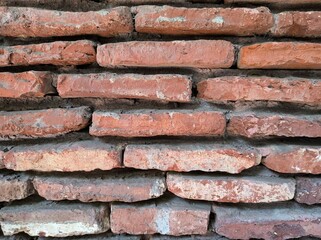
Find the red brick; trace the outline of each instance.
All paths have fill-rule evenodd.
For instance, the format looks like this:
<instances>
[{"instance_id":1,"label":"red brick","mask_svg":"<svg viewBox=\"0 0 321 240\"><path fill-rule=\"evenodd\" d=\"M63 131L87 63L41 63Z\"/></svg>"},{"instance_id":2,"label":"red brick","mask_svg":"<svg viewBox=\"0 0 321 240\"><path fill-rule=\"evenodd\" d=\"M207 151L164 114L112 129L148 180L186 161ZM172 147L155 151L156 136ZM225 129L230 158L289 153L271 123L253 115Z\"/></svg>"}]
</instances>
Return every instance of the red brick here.
<instances>
[{"instance_id":1,"label":"red brick","mask_svg":"<svg viewBox=\"0 0 321 240\"><path fill-rule=\"evenodd\" d=\"M52 137L79 130L85 128L89 124L89 120L91 116L90 109L87 107L78 107L76 108L68 108L70 109L57 108L42 110L21 111L5 112L0 112L0 139L5 140L22 138L25 139L29 138Z\"/></svg>"},{"instance_id":2,"label":"red brick","mask_svg":"<svg viewBox=\"0 0 321 240\"><path fill-rule=\"evenodd\" d=\"M321 82L315 82L311 80L298 78L287 78L255 77L248 77L231 76L227 77L223 77L213 78L201 81L197 86L198 93L198 97L208 101L271 101L288 102L308 104L321 104L321 98L320 94L321 90Z\"/></svg>"},{"instance_id":3,"label":"red brick","mask_svg":"<svg viewBox=\"0 0 321 240\"><path fill-rule=\"evenodd\" d=\"M67 74L59 75L58 79L57 88L60 96L64 98L87 97L118 98L130 98L154 100L172 101L181 102L189 102L191 99L191 87L192 82L188 76L173 74L144 75L136 74L121 74L102 73L98 74Z\"/></svg>"},{"instance_id":4,"label":"red brick","mask_svg":"<svg viewBox=\"0 0 321 240\"><path fill-rule=\"evenodd\" d=\"M180 197L188 199L221 202L226 202L237 203L241 202L248 203L266 203L291 200L294 196L295 192L295 180L293 179L280 178L276 177L266 177L257 175L251 176L218 176L206 174L201 175L196 173L188 174L168 173L166 182L169 191Z\"/></svg>"},{"instance_id":5,"label":"red brick","mask_svg":"<svg viewBox=\"0 0 321 240\"><path fill-rule=\"evenodd\" d=\"M126 147L124 155L124 164L126 167L149 170L150 169L157 169L163 171L169 171L186 172L198 170L208 172L214 172L216 171L232 173L238 173L244 170L259 164L261 160L260 154L254 149L241 150L232 146L222 145L202 145L198 144L188 145L174 145L155 144L151 145L130 145Z\"/></svg>"},{"instance_id":6,"label":"red brick","mask_svg":"<svg viewBox=\"0 0 321 240\"><path fill-rule=\"evenodd\" d=\"M196 40L194 41L175 41L169 42L147 41L119 42L98 46L97 53L97 61L100 66L107 67L121 67L125 66L130 67L181 67L204 68L227 68L231 67L234 61L234 46L229 42L221 40Z\"/></svg>"},{"instance_id":7,"label":"red brick","mask_svg":"<svg viewBox=\"0 0 321 240\"><path fill-rule=\"evenodd\" d=\"M27 71L29 72L16 73L4 72L0 73L0 97L12 98L33 97L42 97L49 93L56 93L52 85L53 80L53 76L48 72Z\"/></svg>"},{"instance_id":8,"label":"red brick","mask_svg":"<svg viewBox=\"0 0 321 240\"><path fill-rule=\"evenodd\" d=\"M291 11L289 12L283 12L276 15L276 21L275 26L272 33L276 36L302 37L321 37L321 11L300 12L298 11Z\"/></svg>"},{"instance_id":9,"label":"red brick","mask_svg":"<svg viewBox=\"0 0 321 240\"><path fill-rule=\"evenodd\" d=\"M225 3L242 3L261 4L281 5L296 6L301 5L320 4L320 0L286 0L288 1L280 0L224 0Z\"/></svg>"},{"instance_id":10,"label":"red brick","mask_svg":"<svg viewBox=\"0 0 321 240\"><path fill-rule=\"evenodd\" d=\"M105 170L109 170L113 168L119 168L121 165L121 148L116 146L96 141L91 141L86 141L59 143L51 143L31 146L27 145L16 146L9 151L5 153L4 160L5 165L8 169L12 169L16 171L26 171L30 170L46 172L57 171L61 172L86 171L92 171L96 169Z\"/></svg>"},{"instance_id":11,"label":"red brick","mask_svg":"<svg viewBox=\"0 0 321 240\"><path fill-rule=\"evenodd\" d=\"M179 35L204 35L208 34L215 35L228 35L247 36L257 34L264 34L268 32L273 25L273 16L268 8L263 7L254 9L246 8L190 8L163 6L140 6L134 9L137 13L135 17L135 28L137 32L164 34Z\"/></svg>"},{"instance_id":12,"label":"red brick","mask_svg":"<svg viewBox=\"0 0 321 240\"><path fill-rule=\"evenodd\" d=\"M104 112L97 111L93 113L92 125L90 128L90 134L96 136L111 136L134 137L169 136L215 136L224 134L226 124L224 115L220 112L204 111L158 111L150 112L150 111L126 113Z\"/></svg>"},{"instance_id":13,"label":"red brick","mask_svg":"<svg viewBox=\"0 0 321 240\"><path fill-rule=\"evenodd\" d=\"M311 205L314 204L320 204L321 202L321 178L298 177L297 177L296 180L296 192L295 199L297 202Z\"/></svg>"},{"instance_id":14,"label":"red brick","mask_svg":"<svg viewBox=\"0 0 321 240\"><path fill-rule=\"evenodd\" d=\"M109 230L109 212L108 205L84 204L72 202L68 203L64 202L36 201L34 202L24 202L24 204L13 204L5 207L0 210L0 222L4 235L12 235L20 232L24 232L31 236L38 236L47 237L51 236L58 237L64 237L76 235L80 235L101 233Z\"/></svg>"},{"instance_id":15,"label":"red brick","mask_svg":"<svg viewBox=\"0 0 321 240\"><path fill-rule=\"evenodd\" d=\"M0 198L0 202L9 202L15 200L23 199L33 194L34 193L34 189L32 183L32 179L30 176L18 173L11 173L3 172L1 173L0 174L0 191L1 193Z\"/></svg>"},{"instance_id":16,"label":"red brick","mask_svg":"<svg viewBox=\"0 0 321 240\"><path fill-rule=\"evenodd\" d=\"M133 22L129 7L119 7L106 10L83 12L69 12L57 11L33 8L5 7L0 7L0 21L2 24L0 30L0 35L14 37L44 37L63 36L86 35L91 34L106 37L116 36L120 34L129 33L133 31Z\"/></svg>"},{"instance_id":17,"label":"red brick","mask_svg":"<svg viewBox=\"0 0 321 240\"><path fill-rule=\"evenodd\" d=\"M196 203L188 202L184 200L176 198L170 198L172 199L134 204L119 204L113 203L111 207L111 214L110 218L111 224L111 229L113 233L125 233L137 235L140 234L151 234L158 233L177 236L181 235L198 234L206 234L209 222L210 206L205 203Z\"/></svg>"},{"instance_id":18,"label":"red brick","mask_svg":"<svg viewBox=\"0 0 321 240\"><path fill-rule=\"evenodd\" d=\"M0 67L9 66L22 66L43 64L60 65L79 65L92 63L96 61L95 43L87 40L73 41L75 42L67 41L60 41L48 43L34 44L27 45L7 46L0 48Z\"/></svg>"},{"instance_id":19,"label":"red brick","mask_svg":"<svg viewBox=\"0 0 321 240\"><path fill-rule=\"evenodd\" d=\"M305 147L288 147L284 149L281 147L274 147L269 155L267 155L263 162L265 166L275 171L283 173L302 173L317 174L321 174L321 148Z\"/></svg>"},{"instance_id":20,"label":"red brick","mask_svg":"<svg viewBox=\"0 0 321 240\"><path fill-rule=\"evenodd\" d=\"M209 232L208 234L204 235L199 235L183 236L177 237L173 236L159 235L153 235L148 239L153 240L190 240L228 240L228 239L215 233Z\"/></svg>"},{"instance_id":21,"label":"red brick","mask_svg":"<svg viewBox=\"0 0 321 240\"><path fill-rule=\"evenodd\" d=\"M249 115L242 115L238 116L232 116L230 120L229 124L227 128L228 134L234 136L243 136L249 138L281 137L308 137L312 138L321 137L321 119L317 117L310 116L302 117L296 117L276 115L265 115L261 116Z\"/></svg>"},{"instance_id":22,"label":"red brick","mask_svg":"<svg viewBox=\"0 0 321 240\"><path fill-rule=\"evenodd\" d=\"M103 175L104 176L86 174L86 176L75 175L69 176L44 176L36 177L33 182L35 188L39 195L48 200L79 200L83 202L109 202L113 201L132 202L136 202L159 197L165 192L166 188L165 183L165 179L162 173L148 172L135 172L127 173L117 172Z\"/></svg>"},{"instance_id":23,"label":"red brick","mask_svg":"<svg viewBox=\"0 0 321 240\"><path fill-rule=\"evenodd\" d=\"M265 43L260 43L248 46L242 47L239 53L238 62L238 68L245 69L321 69L321 44L316 43L294 42L269 42Z\"/></svg>"},{"instance_id":24,"label":"red brick","mask_svg":"<svg viewBox=\"0 0 321 240\"><path fill-rule=\"evenodd\" d=\"M310 207L304 206L293 202L281 203L253 205L214 205L213 210L216 216L214 226L216 232L230 239L264 239L268 240L281 239L292 239L307 236L321 237L321 206Z\"/></svg>"},{"instance_id":25,"label":"red brick","mask_svg":"<svg viewBox=\"0 0 321 240\"><path fill-rule=\"evenodd\" d=\"M141 240L141 236L126 235L124 234L120 235L111 233L112 232L108 232L106 233L99 234L80 236L68 237L68 240L107 240L105 239L112 240ZM36 239L39 240L47 240L49 239L44 237L40 237ZM50 238L50 240L63 240L63 238Z\"/></svg>"}]
</instances>

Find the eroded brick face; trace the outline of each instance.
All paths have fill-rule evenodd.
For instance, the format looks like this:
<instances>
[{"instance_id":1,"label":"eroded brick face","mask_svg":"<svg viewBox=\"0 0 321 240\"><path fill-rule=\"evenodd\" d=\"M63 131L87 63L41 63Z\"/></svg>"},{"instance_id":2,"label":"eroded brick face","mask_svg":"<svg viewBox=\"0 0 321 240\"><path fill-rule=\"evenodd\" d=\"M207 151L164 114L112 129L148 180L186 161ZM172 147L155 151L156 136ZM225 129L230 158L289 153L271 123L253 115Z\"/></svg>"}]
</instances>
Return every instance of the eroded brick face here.
<instances>
[{"instance_id":1,"label":"eroded brick face","mask_svg":"<svg viewBox=\"0 0 321 240\"><path fill-rule=\"evenodd\" d=\"M94 136L111 136L134 137L170 136L216 136L223 135L225 130L225 118L223 114L219 112L195 111L189 111L169 112L161 111L157 112L128 113L121 114L110 112L102 112L98 111L93 113L93 123L90 129L90 134Z\"/></svg>"},{"instance_id":2,"label":"eroded brick face","mask_svg":"<svg viewBox=\"0 0 321 240\"><path fill-rule=\"evenodd\" d=\"M2 25L0 30L0 34L4 36L17 37L42 37L67 36L91 34L100 36L109 37L131 32L133 28L132 19L129 8L125 7L120 7L112 9L90 12L69 12L48 10L32 8L2 7L1 6L0 11Z\"/></svg>"},{"instance_id":3,"label":"eroded brick face","mask_svg":"<svg viewBox=\"0 0 321 240\"><path fill-rule=\"evenodd\" d=\"M134 9L137 14L135 20L135 28L137 32L168 34L173 35L208 35L212 34L219 35L233 35L244 36L258 34L264 34L268 32L273 25L273 17L268 8L247 9L243 8L178 8L167 6L141 6Z\"/></svg>"},{"instance_id":4,"label":"eroded brick face","mask_svg":"<svg viewBox=\"0 0 321 240\"><path fill-rule=\"evenodd\" d=\"M193 239L198 240L259 239L276 240L321 238L321 31L321 0L315 0L59 0L0 0L0 239L76 240L109 239L148 240Z\"/></svg>"},{"instance_id":5,"label":"eroded brick face","mask_svg":"<svg viewBox=\"0 0 321 240\"><path fill-rule=\"evenodd\" d=\"M203 68L227 68L231 67L234 61L234 50L233 46L230 42L220 40L216 41L208 40L198 40L194 41L175 41L171 42L147 41L139 41L116 43L112 43L98 46L97 53L97 61L100 66L105 67L157 67L180 67Z\"/></svg>"}]
</instances>

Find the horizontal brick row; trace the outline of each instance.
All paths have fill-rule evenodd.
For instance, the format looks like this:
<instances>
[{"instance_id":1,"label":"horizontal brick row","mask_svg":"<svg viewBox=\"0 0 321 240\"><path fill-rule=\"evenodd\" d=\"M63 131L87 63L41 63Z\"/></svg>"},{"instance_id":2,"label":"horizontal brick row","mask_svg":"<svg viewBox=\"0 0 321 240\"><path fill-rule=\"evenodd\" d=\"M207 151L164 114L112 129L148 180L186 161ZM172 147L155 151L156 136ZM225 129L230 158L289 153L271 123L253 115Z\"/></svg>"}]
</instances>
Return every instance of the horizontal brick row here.
<instances>
[{"instance_id":1,"label":"horizontal brick row","mask_svg":"<svg viewBox=\"0 0 321 240\"><path fill-rule=\"evenodd\" d=\"M246 169L252 168L261 162L270 169L277 172L296 174L300 173L315 174L321 174L321 167L320 163L321 155L321 151L320 147L312 147L291 145L285 146L266 146L265 149L257 149L246 146L239 147L231 145L207 144L179 144L173 145L157 144L145 145L131 144L125 147L123 158L122 155L123 147L113 144L105 143L94 140L87 140L85 141L31 145L24 145L16 146L5 152L1 152L2 167L16 171L28 171L49 172L56 171L61 172L92 171L97 169L102 170L109 170L122 167L133 168L144 170L153 169L164 171L187 172L193 171L214 172L225 172L233 174L239 173Z\"/></svg>"},{"instance_id":2,"label":"horizontal brick row","mask_svg":"<svg viewBox=\"0 0 321 240\"><path fill-rule=\"evenodd\" d=\"M135 19L135 28L136 32L163 34L176 35L223 35L246 36L269 33L273 36L284 37L284 36L295 37L321 37L321 20L320 22L321 11L316 11L304 12L292 11L282 12L278 14L272 14L268 8L263 7L252 9L254 8L188 8L164 6L140 6L133 9L136 14Z\"/></svg>"},{"instance_id":3,"label":"horizontal brick row","mask_svg":"<svg viewBox=\"0 0 321 240\"><path fill-rule=\"evenodd\" d=\"M109 37L131 33L134 29L134 25L133 21L135 21L135 31L143 33L149 33L179 35L224 35L247 36L269 33L274 36L309 37L321 37L321 31L320 11L306 12L290 11L277 14L272 14L267 7L253 8L190 8L163 6L139 6L131 9L128 7L117 7L98 11L82 12L70 12L30 8L10 7L0 7L0 13L2 25L0 31L0 36L21 37L44 37L65 36L88 35L97 35L105 37ZM131 10L136 15L132 19Z\"/></svg>"},{"instance_id":4,"label":"horizontal brick row","mask_svg":"<svg viewBox=\"0 0 321 240\"><path fill-rule=\"evenodd\" d=\"M115 171L109 172L99 175L95 173L86 174L86 176L82 176L78 173L69 175L53 173L45 174L32 174L1 172L0 186L1 194L0 202L9 202L26 198L35 193L47 200L57 201L70 200L77 200L83 202L125 202L132 203L157 198L163 195L167 190L181 198L195 200L200 200L213 202L232 203L267 203L287 201L294 199L298 202L311 205L321 203L321 178L317 176L313 177L291 177L281 176L276 173L272 173L263 167L259 167L235 176L218 174L192 173L180 173L168 172L165 180L164 173L151 171L146 172L140 171Z\"/></svg>"},{"instance_id":5,"label":"horizontal brick row","mask_svg":"<svg viewBox=\"0 0 321 240\"><path fill-rule=\"evenodd\" d=\"M111 205L110 220L109 219L109 206L106 204L89 204L43 201L28 202L19 205L15 204L5 207L0 210L0 221L2 230L5 235L12 235L20 232L24 232L32 236L50 237L48 236L63 237L77 235L94 234L106 232L111 228L113 233L149 234L158 233L173 235L206 234L208 229L210 210L210 205L206 203L195 203L176 198L171 198L164 201L156 201L137 204L124 204L114 203Z\"/></svg>"},{"instance_id":6,"label":"horizontal brick row","mask_svg":"<svg viewBox=\"0 0 321 240\"><path fill-rule=\"evenodd\" d=\"M100 73L84 74L56 74L48 72L38 71L26 71L28 72L16 73L4 72L0 74L1 85L0 86L0 97L11 98L43 97L49 94L58 94L63 98L105 98L109 99L126 98L154 100L172 102L192 102L192 80L190 76L177 74L157 74L153 75L131 74ZM250 77L227 76L223 77L204 79L197 84L198 98L212 102L247 101L273 101L317 105L321 104L321 81L310 79L296 78ZM56 82L56 88L52 87L54 82Z\"/></svg>"},{"instance_id":7,"label":"horizontal brick row","mask_svg":"<svg viewBox=\"0 0 321 240\"><path fill-rule=\"evenodd\" d=\"M205 68L230 68L236 59L238 68L243 69L321 69L321 44L317 43L299 42L272 42L260 43L241 47L238 57L235 56L234 47L230 42L223 40L201 40L179 41L135 41L110 43L97 46L97 58L95 49L96 43L86 40L72 41L60 41L48 43L35 44L11 46L5 46L0 48L0 67L11 66L44 65L77 65L90 64L96 62L103 67L113 68L132 67L170 67Z\"/></svg>"},{"instance_id":8,"label":"horizontal brick row","mask_svg":"<svg viewBox=\"0 0 321 240\"><path fill-rule=\"evenodd\" d=\"M224 0L224 3L228 4L235 3L242 3L261 4L267 4L276 5L295 6L301 6L315 4L319 5L321 4L319 0L290 0L286 1L278 0Z\"/></svg>"},{"instance_id":9,"label":"horizontal brick row","mask_svg":"<svg viewBox=\"0 0 321 240\"><path fill-rule=\"evenodd\" d=\"M212 223L215 232L230 239L273 239L277 238L290 239L308 236L313 237L320 237L320 206L303 206L295 202L252 205L236 205L214 204L211 209L211 203L189 201L170 196L164 198L141 203L111 203L110 210L108 204L87 204L71 202L58 202L31 200L18 204L12 204L0 209L0 221L4 235L10 235L22 232L27 233L31 236L50 237L62 237L105 233L109 230L116 234L128 234L137 235L158 233L163 235L176 236L196 234L205 235L209 232L210 216L211 210L215 215L215 219ZM172 239L165 236L161 237L153 236L152 239ZM218 236L210 235L219 239L225 239ZM95 237L92 235L83 239ZM102 234L96 237L107 236Z\"/></svg>"},{"instance_id":10,"label":"horizontal brick row","mask_svg":"<svg viewBox=\"0 0 321 240\"><path fill-rule=\"evenodd\" d=\"M135 110L122 113L106 111L95 111L92 115L89 107L79 107L75 108L56 108L40 110L0 112L0 140L39 138L46 138L53 137L80 130L88 126L92 116L92 123L89 129L89 133L94 136L146 137L161 136L222 136L226 133L231 136L239 136L247 138L295 137L317 138L321 137L321 128L320 115L314 115L296 116L281 114L277 115L267 114L251 114L247 113L231 115L227 124L224 112L197 110Z\"/></svg>"}]
</instances>

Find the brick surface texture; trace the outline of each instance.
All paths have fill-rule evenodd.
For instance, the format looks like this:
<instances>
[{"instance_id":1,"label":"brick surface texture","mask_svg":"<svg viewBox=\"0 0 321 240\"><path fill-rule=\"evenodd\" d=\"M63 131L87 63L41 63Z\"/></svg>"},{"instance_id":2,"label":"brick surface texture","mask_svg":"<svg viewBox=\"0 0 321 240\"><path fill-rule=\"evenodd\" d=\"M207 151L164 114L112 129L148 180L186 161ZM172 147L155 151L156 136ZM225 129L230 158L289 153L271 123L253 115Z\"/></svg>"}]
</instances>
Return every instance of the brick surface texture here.
<instances>
[{"instance_id":1,"label":"brick surface texture","mask_svg":"<svg viewBox=\"0 0 321 240\"><path fill-rule=\"evenodd\" d=\"M189 239L200 240L257 239L271 240L321 239L321 0L38 0L0 0L0 239L31 240L103 240L160 240Z\"/></svg>"}]
</instances>

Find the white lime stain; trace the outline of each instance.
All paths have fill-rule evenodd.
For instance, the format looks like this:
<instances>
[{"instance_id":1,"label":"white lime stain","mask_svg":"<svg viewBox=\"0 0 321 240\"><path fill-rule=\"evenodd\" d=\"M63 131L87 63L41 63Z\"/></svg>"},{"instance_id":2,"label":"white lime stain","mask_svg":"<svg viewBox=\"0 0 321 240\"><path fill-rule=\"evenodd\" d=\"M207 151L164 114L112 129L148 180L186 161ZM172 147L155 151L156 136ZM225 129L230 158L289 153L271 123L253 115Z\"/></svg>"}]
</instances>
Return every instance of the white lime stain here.
<instances>
[{"instance_id":1,"label":"white lime stain","mask_svg":"<svg viewBox=\"0 0 321 240\"><path fill-rule=\"evenodd\" d=\"M55 222L47 223L22 223L16 222L18 223L3 222L1 225L3 232L6 236L15 234L20 232L24 232L31 236L38 236L40 232L44 233L46 237L50 236L57 237L63 237L76 235L93 234L102 232L107 231L108 227L102 227L97 224L87 224L80 222L76 222L54 223Z\"/></svg>"},{"instance_id":2,"label":"white lime stain","mask_svg":"<svg viewBox=\"0 0 321 240\"><path fill-rule=\"evenodd\" d=\"M217 16L211 20L213 21L211 22L218 24L223 24L224 22L224 21L223 17L219 16Z\"/></svg>"},{"instance_id":3,"label":"white lime stain","mask_svg":"<svg viewBox=\"0 0 321 240\"><path fill-rule=\"evenodd\" d=\"M169 221L170 219L170 210L168 209L160 209L158 212L156 219L156 225L157 231L161 234L168 234L170 231Z\"/></svg>"},{"instance_id":4,"label":"white lime stain","mask_svg":"<svg viewBox=\"0 0 321 240\"><path fill-rule=\"evenodd\" d=\"M185 17L178 17L170 18L161 16L157 18L156 21L159 22L184 22L186 21Z\"/></svg>"}]
</instances>

